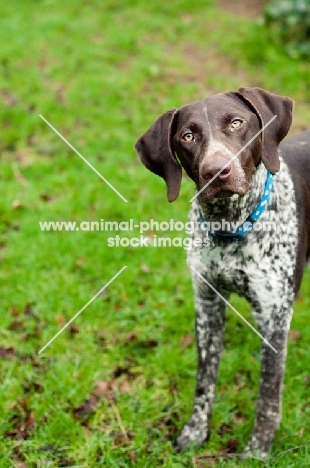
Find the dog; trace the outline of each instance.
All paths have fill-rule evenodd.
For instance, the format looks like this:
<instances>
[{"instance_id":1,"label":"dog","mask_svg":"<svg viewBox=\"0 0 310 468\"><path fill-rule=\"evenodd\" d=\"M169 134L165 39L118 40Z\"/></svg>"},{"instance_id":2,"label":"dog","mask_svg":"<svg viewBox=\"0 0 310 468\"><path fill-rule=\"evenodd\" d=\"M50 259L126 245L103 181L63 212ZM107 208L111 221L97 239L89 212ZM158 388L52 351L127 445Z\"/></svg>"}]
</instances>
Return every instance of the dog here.
<instances>
[{"instance_id":1,"label":"dog","mask_svg":"<svg viewBox=\"0 0 310 468\"><path fill-rule=\"evenodd\" d=\"M288 333L295 299L301 283L303 272L310 254L310 130L284 140L292 123L293 100L258 88L240 87L237 92L226 92L165 112L137 142L135 148L143 164L151 171L165 180L169 203L178 197L182 176L182 167L195 184L197 192L192 202L189 218L195 227L192 236L192 248L188 250L188 264L191 269L195 299L198 364L196 387L192 413L176 441L176 447L180 450L194 444L199 445L208 439L212 406L215 395L215 385L223 342L226 302L233 291L244 296L251 306L257 329L262 338L261 355L261 373L254 428L243 455L266 458L281 420L282 383L285 366ZM222 230L207 230L212 223L220 225ZM269 229L262 229L265 223L269 223Z\"/></svg>"}]
</instances>

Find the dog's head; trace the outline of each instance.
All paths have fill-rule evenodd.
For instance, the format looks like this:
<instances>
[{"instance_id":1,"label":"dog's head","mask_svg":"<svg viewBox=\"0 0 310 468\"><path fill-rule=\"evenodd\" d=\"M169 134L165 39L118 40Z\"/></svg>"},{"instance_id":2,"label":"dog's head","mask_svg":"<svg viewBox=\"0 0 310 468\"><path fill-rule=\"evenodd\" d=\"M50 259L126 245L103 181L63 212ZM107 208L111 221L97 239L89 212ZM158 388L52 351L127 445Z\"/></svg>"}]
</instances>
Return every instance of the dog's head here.
<instances>
[{"instance_id":1,"label":"dog's head","mask_svg":"<svg viewBox=\"0 0 310 468\"><path fill-rule=\"evenodd\" d=\"M234 194L244 195L251 187L253 174L260 159L270 172L275 173L279 171L280 165L277 147L288 132L292 121L293 101L286 97L279 96L258 88L239 88L238 92L228 92L186 105L178 109L172 109L160 116L146 133L137 141L135 148L142 162L149 170L162 177L166 181L168 201L174 201L179 193L182 175L181 165L188 175L196 184L198 191L202 190L200 197L202 201L208 202L215 197L228 197ZM267 126L274 116L274 120Z\"/></svg>"}]
</instances>

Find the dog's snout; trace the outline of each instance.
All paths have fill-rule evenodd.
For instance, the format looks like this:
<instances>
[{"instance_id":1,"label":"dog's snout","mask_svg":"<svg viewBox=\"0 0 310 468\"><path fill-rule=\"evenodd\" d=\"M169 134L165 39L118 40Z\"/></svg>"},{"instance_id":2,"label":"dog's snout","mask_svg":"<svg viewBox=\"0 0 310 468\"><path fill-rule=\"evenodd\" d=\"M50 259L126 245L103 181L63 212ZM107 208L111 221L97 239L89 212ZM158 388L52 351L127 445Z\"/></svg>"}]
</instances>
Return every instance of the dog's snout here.
<instances>
[{"instance_id":1,"label":"dog's snout","mask_svg":"<svg viewBox=\"0 0 310 468\"><path fill-rule=\"evenodd\" d=\"M231 170L231 166L229 165L227 166L222 170L218 176L220 180L224 180L228 179L228 178L230 175Z\"/></svg>"},{"instance_id":2,"label":"dog's snout","mask_svg":"<svg viewBox=\"0 0 310 468\"><path fill-rule=\"evenodd\" d=\"M208 161L204 163L201 169L201 176L207 181L211 180L214 177L218 174L218 176L217 176L219 180L224 181L228 179L231 173L231 166L229 163L227 166L228 160L224 159L221 159L223 158L212 161Z\"/></svg>"}]
</instances>

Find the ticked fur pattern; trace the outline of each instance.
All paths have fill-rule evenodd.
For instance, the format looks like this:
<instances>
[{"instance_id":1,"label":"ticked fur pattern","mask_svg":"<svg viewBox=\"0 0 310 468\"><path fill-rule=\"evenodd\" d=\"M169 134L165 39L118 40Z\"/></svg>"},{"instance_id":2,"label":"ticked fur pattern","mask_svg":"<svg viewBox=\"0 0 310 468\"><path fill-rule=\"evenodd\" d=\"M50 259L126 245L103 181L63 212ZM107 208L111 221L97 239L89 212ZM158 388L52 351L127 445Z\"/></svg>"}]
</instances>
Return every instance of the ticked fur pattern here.
<instances>
[{"instance_id":1,"label":"ticked fur pattern","mask_svg":"<svg viewBox=\"0 0 310 468\"><path fill-rule=\"evenodd\" d=\"M228 300L230 293L235 292L245 297L251 306L257 329L262 335L278 352L274 352L266 343L262 342L262 361L261 380L257 405L256 419L252 436L244 452L257 453L261 456L266 456L275 432L281 420L281 393L286 354L287 336L292 315L292 306L295 298L294 279L297 252L298 232L297 212L293 182L287 165L280 156L281 169L275 176L269 200L265 211L260 219L260 223L269 222L269 231L252 229L245 237L236 241L224 240L209 236L206 230L198 227L192 234L192 239L208 237L209 245L203 248L194 247L188 251L188 265L193 267ZM208 437L210 420L215 392L215 385L223 339L225 320L225 302L191 269L195 296L197 344L198 348L198 372L193 411L189 421L185 426L177 441L178 447L200 443ZM253 177L253 187L243 196L234 195L227 199L217 199L207 204L199 204L206 221L219 221L225 217L225 221L243 223L259 201L263 191L266 178L266 168L260 163ZM200 221L197 197L192 205L189 220L197 226Z\"/></svg>"}]
</instances>

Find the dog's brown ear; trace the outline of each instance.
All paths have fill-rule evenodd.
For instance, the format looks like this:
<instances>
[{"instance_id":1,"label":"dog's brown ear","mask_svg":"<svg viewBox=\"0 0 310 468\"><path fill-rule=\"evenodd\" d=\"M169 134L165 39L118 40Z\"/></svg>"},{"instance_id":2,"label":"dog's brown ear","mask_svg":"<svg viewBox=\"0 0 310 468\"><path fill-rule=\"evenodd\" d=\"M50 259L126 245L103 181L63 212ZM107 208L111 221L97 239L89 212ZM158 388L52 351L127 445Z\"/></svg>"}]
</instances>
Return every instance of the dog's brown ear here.
<instances>
[{"instance_id":1,"label":"dog's brown ear","mask_svg":"<svg viewBox=\"0 0 310 468\"><path fill-rule=\"evenodd\" d=\"M135 149L139 155L142 162L148 169L165 180L167 187L167 196L170 203L178 197L182 178L182 170L180 165L175 158L171 146L171 125L176 111L175 107L160 116L145 134L139 138L135 146Z\"/></svg>"},{"instance_id":2,"label":"dog's brown ear","mask_svg":"<svg viewBox=\"0 0 310 468\"><path fill-rule=\"evenodd\" d=\"M266 168L272 173L278 172L280 168L280 163L277 149L280 142L287 134L290 128L292 121L292 114L294 103L291 99L271 93L259 88L254 88L240 87L238 91L239 96L249 105L256 114L260 120L261 128L265 125L276 115L277 117L262 131L262 160Z\"/></svg>"}]
</instances>

